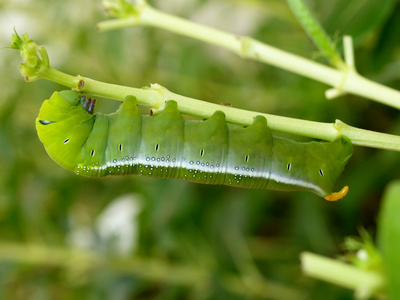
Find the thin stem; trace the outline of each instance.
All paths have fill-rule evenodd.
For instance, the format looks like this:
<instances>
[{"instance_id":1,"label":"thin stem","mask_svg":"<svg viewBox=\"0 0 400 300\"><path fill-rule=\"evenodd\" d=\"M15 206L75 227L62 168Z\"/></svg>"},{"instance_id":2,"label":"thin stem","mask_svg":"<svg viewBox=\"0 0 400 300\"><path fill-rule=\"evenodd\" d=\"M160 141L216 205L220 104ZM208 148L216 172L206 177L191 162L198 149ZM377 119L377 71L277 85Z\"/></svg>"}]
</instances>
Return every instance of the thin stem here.
<instances>
[{"instance_id":1,"label":"thin stem","mask_svg":"<svg viewBox=\"0 0 400 300\"><path fill-rule=\"evenodd\" d=\"M334 97L346 93L350 93L365 97L390 106L400 109L400 92L369 80L361 76L354 71L349 72L347 68L338 70L287 52L260 42L249 37L241 37L199 24L156 10L143 1L140 1L140 5L133 6L134 13L119 14L120 19L109 20L101 22L97 26L99 30L109 30L119 28L137 26L151 26L156 27L222 47L235 53L244 58L256 60L290 71L329 85L339 90L337 92L328 91L327 96ZM114 6L120 3L127 3L121 0L117 3L110 1L105 2L106 6L113 2Z\"/></svg>"},{"instance_id":2,"label":"thin stem","mask_svg":"<svg viewBox=\"0 0 400 300\"><path fill-rule=\"evenodd\" d=\"M356 145L398 151L400 151L400 137L398 136L361 129L350 126L338 120L334 123L326 123L303 120L244 110L215 104L184 96L174 93L158 84L152 84L151 87L141 89L105 83L81 76L76 76L71 83L67 85L75 90L95 95L123 101L126 96L131 95L135 96L141 105L149 106L152 110L153 114L157 114L164 109L165 102L169 100L175 100L178 104L178 108L182 113L208 119L217 109L225 113L227 122L248 126L252 124L254 117L260 115L266 117L269 126L272 130L329 141L333 141L337 136L342 134L351 139L352 143Z\"/></svg>"},{"instance_id":3,"label":"thin stem","mask_svg":"<svg viewBox=\"0 0 400 300\"><path fill-rule=\"evenodd\" d=\"M52 81L68 87L73 88L78 85L79 85L79 78L62 72L50 67L43 69L39 72L39 78L40 78ZM24 77L26 81L30 81L28 77Z\"/></svg>"},{"instance_id":4,"label":"thin stem","mask_svg":"<svg viewBox=\"0 0 400 300\"><path fill-rule=\"evenodd\" d=\"M349 137L354 145L358 145L366 147L370 147L380 149L385 149L389 150L400 151L399 145L400 137L394 135L372 131L358 128L348 125L339 120L336 120L335 127L339 133L348 137Z\"/></svg>"},{"instance_id":5,"label":"thin stem","mask_svg":"<svg viewBox=\"0 0 400 300\"><path fill-rule=\"evenodd\" d=\"M366 299L375 294L384 290L385 282L383 275L375 271L366 271L340 261L328 258L312 253L305 252L301 254L301 259L302 269L305 275L337 285L347 288L355 290L358 299Z\"/></svg>"},{"instance_id":6,"label":"thin stem","mask_svg":"<svg viewBox=\"0 0 400 300\"><path fill-rule=\"evenodd\" d=\"M344 49L344 53L346 64L350 69L355 70L355 63L353 47L353 43L352 38L348 36L344 36L343 39Z\"/></svg>"},{"instance_id":7,"label":"thin stem","mask_svg":"<svg viewBox=\"0 0 400 300\"><path fill-rule=\"evenodd\" d=\"M151 107L154 116L164 109L165 102L169 100L173 100L177 102L179 111L185 114L191 115L203 118L209 118L217 109L225 113L227 122L248 126L251 125L255 116L261 115L265 116L268 121L268 126L273 130L299 135L331 141L337 137L338 132L334 124L328 123L316 122L254 112L211 103L180 95L172 92L158 84L152 84L149 88L139 89L99 82L92 79L79 76L79 80L80 84L71 88L75 90L99 96L101 96L123 101L126 96L131 95L135 96L139 104ZM400 136L399 138L399 151L400 149Z\"/></svg>"},{"instance_id":8,"label":"thin stem","mask_svg":"<svg viewBox=\"0 0 400 300\"><path fill-rule=\"evenodd\" d=\"M163 110L166 100L176 100L179 110L183 113L208 119L217 109L225 113L227 122L243 125L251 125L255 116L260 115L265 116L268 122L268 126L273 130L325 140L332 141L339 135L346 135L356 145L400 151L400 137L392 135L379 133L351 127L338 120L334 123L322 123L248 111L210 103L176 94L157 84L141 89L105 83L81 76L71 76L50 67L48 57L44 47L38 47L35 42L29 39L28 35L23 35L22 38L15 33L11 47L20 51L24 61L21 65L21 72L27 81L33 81L41 78L56 82L81 92L116 99L122 101L129 95L135 96L140 104L150 107L155 115Z\"/></svg>"}]
</instances>

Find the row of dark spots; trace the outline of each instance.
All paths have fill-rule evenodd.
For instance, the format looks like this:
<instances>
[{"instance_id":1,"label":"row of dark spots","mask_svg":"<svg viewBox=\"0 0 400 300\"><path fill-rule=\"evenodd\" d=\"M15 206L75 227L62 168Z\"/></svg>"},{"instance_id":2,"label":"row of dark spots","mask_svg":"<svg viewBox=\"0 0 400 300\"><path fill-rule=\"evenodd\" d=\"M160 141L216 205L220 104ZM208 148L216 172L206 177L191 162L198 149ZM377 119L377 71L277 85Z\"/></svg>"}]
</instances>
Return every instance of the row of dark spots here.
<instances>
[{"instance_id":1,"label":"row of dark spots","mask_svg":"<svg viewBox=\"0 0 400 300\"><path fill-rule=\"evenodd\" d=\"M289 163L287 165L287 171L290 172L293 164ZM249 161L249 156L247 153L244 158L244 160L247 164ZM155 146L155 150L157 153L160 149L160 145L157 143ZM204 149L201 149L200 152L200 156L203 157L205 152ZM323 178L324 174L324 173L322 169L319 169L319 173ZM119 144L119 151L123 151L121 150L123 149L122 144ZM95 152L96 151L92 150L90 155L93 157ZM68 139L64 141L64 144L70 141ZM192 161L191 163L193 163Z\"/></svg>"},{"instance_id":2,"label":"row of dark spots","mask_svg":"<svg viewBox=\"0 0 400 300\"><path fill-rule=\"evenodd\" d=\"M157 143L155 146L155 150L157 153L160 149L160 145ZM202 149L200 151L200 156L203 157L205 153L205 151L206 150Z\"/></svg>"},{"instance_id":3,"label":"row of dark spots","mask_svg":"<svg viewBox=\"0 0 400 300\"><path fill-rule=\"evenodd\" d=\"M287 165L287 171L290 172L293 164L289 163ZM244 159L246 163L249 162L249 155L246 154ZM155 151L158 152L160 148L159 144L157 143L155 146ZM200 156L203 157L205 152L204 149L201 149L200 152ZM322 178L324 175L324 173L322 169L319 169L319 173ZM118 148L120 152L121 152L123 148L122 145L123 144L119 144ZM90 155L92 157L94 156L95 152L95 150L91 150ZM71 139L66 139L65 141L64 139L64 144L68 143L70 140ZM191 161L190 163L192 164L195 163ZM200 164L200 162L197 163Z\"/></svg>"},{"instance_id":4,"label":"row of dark spots","mask_svg":"<svg viewBox=\"0 0 400 300\"><path fill-rule=\"evenodd\" d=\"M160 148L160 146L158 142L156 145L155 143L155 151L158 152L159 152ZM202 149L200 151L200 156L203 157L205 153L205 151L206 150ZM119 150L122 151L122 146L121 143L119 146Z\"/></svg>"},{"instance_id":5,"label":"row of dark spots","mask_svg":"<svg viewBox=\"0 0 400 300\"><path fill-rule=\"evenodd\" d=\"M291 171L291 167L292 167L291 163L288 163L287 166L287 171L290 172ZM319 169L319 173L322 178L324 175L324 173L322 169Z\"/></svg>"},{"instance_id":6,"label":"row of dark spots","mask_svg":"<svg viewBox=\"0 0 400 300\"><path fill-rule=\"evenodd\" d=\"M199 153L201 157L204 157L205 152L206 151L202 148ZM246 154L244 160L247 164L248 163L250 158L248 154ZM157 153L160 149L160 145L157 143L155 146L155 150ZM122 146L121 143L119 146L119 150L122 151Z\"/></svg>"}]
</instances>

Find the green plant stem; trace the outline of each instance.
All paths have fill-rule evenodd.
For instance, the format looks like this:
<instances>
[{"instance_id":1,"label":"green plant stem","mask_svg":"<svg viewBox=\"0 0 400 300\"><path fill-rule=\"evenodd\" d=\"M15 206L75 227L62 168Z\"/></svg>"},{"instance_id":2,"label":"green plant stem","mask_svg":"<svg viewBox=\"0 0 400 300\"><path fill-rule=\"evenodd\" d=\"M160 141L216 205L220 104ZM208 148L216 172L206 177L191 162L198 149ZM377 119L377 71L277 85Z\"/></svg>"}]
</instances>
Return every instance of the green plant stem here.
<instances>
[{"instance_id":1,"label":"green plant stem","mask_svg":"<svg viewBox=\"0 0 400 300\"><path fill-rule=\"evenodd\" d=\"M243 37L228 33L183 19L163 12L155 9L150 6L144 1L138 1L138 4L132 6L130 12L122 13L120 12L117 19L100 22L97 26L99 30L109 30L126 27L139 26L151 26L156 27L222 47L235 53L244 58L256 60L284 69L327 84L338 91L334 94L330 89L326 95L329 99L345 93L352 93L400 109L400 92L365 78L357 73L354 68L349 67L344 69L339 70L284 51L260 42L250 37ZM110 1L105 2L106 7L112 6L115 8L120 3L126 3L123 1L116 2Z\"/></svg>"},{"instance_id":2,"label":"green plant stem","mask_svg":"<svg viewBox=\"0 0 400 300\"><path fill-rule=\"evenodd\" d=\"M398 151L400 151L400 137L393 135L356 128L348 125L338 120L334 123L326 123L303 120L244 110L215 104L184 96L174 93L158 84L153 84L148 88L141 89L105 83L81 76L72 77L72 76L65 74L65 78L59 75L62 73L57 71L57 78L52 79L49 74L45 74L47 79L63 84L77 91L118 100L122 102L127 95L133 95L138 99L138 103L142 105L149 106L152 110L153 114L157 114L164 109L165 100L175 100L178 104L178 108L182 113L208 119L217 109L225 113L227 122L248 126L252 124L254 117L260 115L266 117L269 126L272 130L329 141L333 141L337 136L342 134L347 136L356 145ZM51 73L55 73L52 69Z\"/></svg>"},{"instance_id":3,"label":"green plant stem","mask_svg":"<svg viewBox=\"0 0 400 300\"><path fill-rule=\"evenodd\" d=\"M365 130L349 126L338 120L334 123L328 123L316 122L248 111L210 103L176 94L157 84L153 84L149 87L141 89L105 83L81 76L72 76L54 69L50 65L45 47L40 47L25 34L21 37L14 33L11 48L19 50L23 59L20 69L26 81L33 81L41 78L56 82L77 91L123 101L127 95L135 96L141 105L149 106L155 115L163 110L166 100L176 100L179 110L183 113L208 119L217 109L225 113L227 122L248 126L252 124L254 117L260 115L266 117L269 126L272 130L314 138L332 141L339 135L343 134L350 138L355 145L365 146L390 150L400 151L400 137L392 135Z\"/></svg>"},{"instance_id":4,"label":"green plant stem","mask_svg":"<svg viewBox=\"0 0 400 300\"><path fill-rule=\"evenodd\" d=\"M358 299L366 299L375 294L383 292L385 288L385 281L383 275L380 273L372 271L366 271L340 261L328 258L312 253L305 252L301 254L301 259L302 269L305 275L337 285L347 288L355 290Z\"/></svg>"}]
</instances>

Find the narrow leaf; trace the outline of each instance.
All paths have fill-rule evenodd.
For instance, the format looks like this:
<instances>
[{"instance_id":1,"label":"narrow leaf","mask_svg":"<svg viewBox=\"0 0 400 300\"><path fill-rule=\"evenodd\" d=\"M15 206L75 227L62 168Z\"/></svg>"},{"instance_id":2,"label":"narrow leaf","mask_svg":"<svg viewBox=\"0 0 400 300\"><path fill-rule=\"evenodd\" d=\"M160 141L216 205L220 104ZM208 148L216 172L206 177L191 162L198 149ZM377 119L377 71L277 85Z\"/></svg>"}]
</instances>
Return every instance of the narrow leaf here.
<instances>
[{"instance_id":1,"label":"narrow leaf","mask_svg":"<svg viewBox=\"0 0 400 300\"><path fill-rule=\"evenodd\" d=\"M336 49L333 43L320 24L317 20L312 14L303 0L287 0L288 4L298 20L300 22L304 29L315 44L323 54L323 55L327 57L332 65L339 68L344 68L345 66L340 54Z\"/></svg>"},{"instance_id":2,"label":"narrow leaf","mask_svg":"<svg viewBox=\"0 0 400 300\"><path fill-rule=\"evenodd\" d=\"M378 223L378 245L382 251L384 264L387 280L389 299L400 299L400 254L399 256L400 247L400 181L395 181L389 185L384 194L382 207L380 213Z\"/></svg>"}]
</instances>

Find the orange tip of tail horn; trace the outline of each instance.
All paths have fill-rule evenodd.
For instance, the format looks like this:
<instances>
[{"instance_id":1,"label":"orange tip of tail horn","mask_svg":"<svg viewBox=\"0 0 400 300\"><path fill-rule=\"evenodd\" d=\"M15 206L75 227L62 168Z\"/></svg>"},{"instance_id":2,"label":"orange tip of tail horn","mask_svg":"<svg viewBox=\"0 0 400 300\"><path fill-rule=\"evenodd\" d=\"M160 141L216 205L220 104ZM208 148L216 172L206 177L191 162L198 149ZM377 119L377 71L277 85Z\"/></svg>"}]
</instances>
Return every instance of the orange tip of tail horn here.
<instances>
[{"instance_id":1,"label":"orange tip of tail horn","mask_svg":"<svg viewBox=\"0 0 400 300\"><path fill-rule=\"evenodd\" d=\"M329 201L335 201L339 200L343 198L347 195L349 188L348 186L344 186L339 192L335 192L325 197L326 200Z\"/></svg>"}]
</instances>

